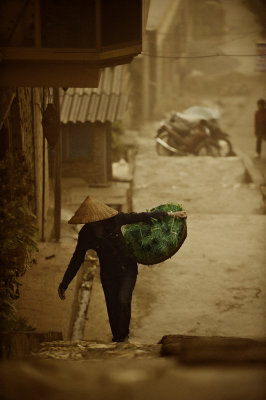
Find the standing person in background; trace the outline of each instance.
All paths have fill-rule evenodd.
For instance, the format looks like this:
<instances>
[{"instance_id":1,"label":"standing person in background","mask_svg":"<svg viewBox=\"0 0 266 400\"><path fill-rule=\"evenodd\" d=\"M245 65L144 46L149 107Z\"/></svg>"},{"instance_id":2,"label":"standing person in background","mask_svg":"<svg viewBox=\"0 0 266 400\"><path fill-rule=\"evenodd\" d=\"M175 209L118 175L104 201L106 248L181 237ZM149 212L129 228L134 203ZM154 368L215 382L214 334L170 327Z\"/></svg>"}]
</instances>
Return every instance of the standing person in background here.
<instances>
[{"instance_id":1,"label":"standing person in background","mask_svg":"<svg viewBox=\"0 0 266 400\"><path fill-rule=\"evenodd\" d=\"M266 140L266 104L264 99L261 99L257 101L258 110L255 113L255 134L257 139L256 142L256 149L257 157L260 158L262 141L263 139Z\"/></svg>"},{"instance_id":2,"label":"standing person in background","mask_svg":"<svg viewBox=\"0 0 266 400\"><path fill-rule=\"evenodd\" d=\"M84 260L85 256L87 250L92 249L96 251L99 259L101 281L105 297L110 326L113 336L112 342L124 342L128 341L130 320L131 318L131 305L132 295L135 285L138 272L137 263L134 256L127 251L124 238L121 229L122 225L148 221L152 218L164 218L170 216L180 218L186 218L186 211L172 212L159 211L135 213L126 213L120 212L93 198L87 197L73 216L68 223L75 224L84 224L79 233L77 245L68 267L58 288L59 297L63 300L65 299L65 292L69 284L75 276Z\"/></svg>"}]
</instances>

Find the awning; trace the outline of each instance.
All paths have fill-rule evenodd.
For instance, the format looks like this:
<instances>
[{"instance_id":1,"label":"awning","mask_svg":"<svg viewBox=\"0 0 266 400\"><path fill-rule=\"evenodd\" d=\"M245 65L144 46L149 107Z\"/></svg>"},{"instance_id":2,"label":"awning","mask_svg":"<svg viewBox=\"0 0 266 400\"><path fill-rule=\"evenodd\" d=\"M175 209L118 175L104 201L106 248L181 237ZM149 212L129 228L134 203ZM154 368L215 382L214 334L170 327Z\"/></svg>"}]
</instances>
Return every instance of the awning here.
<instances>
[{"instance_id":1,"label":"awning","mask_svg":"<svg viewBox=\"0 0 266 400\"><path fill-rule=\"evenodd\" d=\"M123 80L125 73L125 68L122 64L111 68L106 68L102 70L98 88L69 88L65 91L60 88L60 108L61 122L65 124L69 122L101 122L121 120L126 110L128 101L128 95L126 94L125 81Z\"/></svg>"}]
</instances>

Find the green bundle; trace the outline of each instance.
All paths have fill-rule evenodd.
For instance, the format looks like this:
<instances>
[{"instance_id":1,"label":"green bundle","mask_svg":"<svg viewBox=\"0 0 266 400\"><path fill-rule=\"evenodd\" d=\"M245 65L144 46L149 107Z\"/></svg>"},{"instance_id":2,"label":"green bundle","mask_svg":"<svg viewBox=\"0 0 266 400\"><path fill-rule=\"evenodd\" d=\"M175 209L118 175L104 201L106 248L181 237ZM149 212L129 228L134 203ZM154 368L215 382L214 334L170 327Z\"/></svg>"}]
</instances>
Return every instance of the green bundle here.
<instances>
[{"instance_id":1,"label":"green bundle","mask_svg":"<svg viewBox=\"0 0 266 400\"><path fill-rule=\"evenodd\" d=\"M142 222L134 224L129 224L125 226L124 233L125 242L129 252L134 255L138 263L149 265L156 264L166 260L175 254L181 246L186 237L186 220L180 218L167 216L159 219L152 218L149 222ZM149 211L162 210L167 212L172 211L182 211L183 209L181 205L167 204L163 204L152 209Z\"/></svg>"}]
</instances>

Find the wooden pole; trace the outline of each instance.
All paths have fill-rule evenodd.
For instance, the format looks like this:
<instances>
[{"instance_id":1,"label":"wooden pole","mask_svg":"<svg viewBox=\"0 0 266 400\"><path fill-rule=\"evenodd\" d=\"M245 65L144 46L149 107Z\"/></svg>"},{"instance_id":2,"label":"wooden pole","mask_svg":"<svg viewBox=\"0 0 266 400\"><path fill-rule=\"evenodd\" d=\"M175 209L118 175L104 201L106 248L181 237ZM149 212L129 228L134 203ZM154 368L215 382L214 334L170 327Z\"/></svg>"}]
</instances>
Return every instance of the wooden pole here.
<instances>
[{"instance_id":1,"label":"wooden pole","mask_svg":"<svg viewBox=\"0 0 266 400\"><path fill-rule=\"evenodd\" d=\"M102 46L101 29L101 2L102 1L98 0L96 2L96 39L96 47L98 51L100 51Z\"/></svg>"},{"instance_id":2,"label":"wooden pole","mask_svg":"<svg viewBox=\"0 0 266 400\"><path fill-rule=\"evenodd\" d=\"M60 240L61 226L61 182L62 160L62 145L61 132L61 128L59 128L57 143L55 147L55 185L54 208L54 228L55 240L58 241ZM60 117L59 89L60 88L53 88L53 103L54 107Z\"/></svg>"},{"instance_id":3,"label":"wooden pole","mask_svg":"<svg viewBox=\"0 0 266 400\"><path fill-rule=\"evenodd\" d=\"M34 9L35 21L35 46L36 48L40 48L41 46L41 25L40 6L40 0L35 0L34 4L35 10Z\"/></svg>"},{"instance_id":4,"label":"wooden pole","mask_svg":"<svg viewBox=\"0 0 266 400\"><path fill-rule=\"evenodd\" d=\"M46 146L44 132L43 132L42 151L42 215L41 234L41 240L44 241L45 241L45 205L46 207L45 200L45 191L46 193L45 186L45 171L46 165L45 161L46 153ZM43 111L44 109L44 97L43 99ZM44 96L44 91L43 94Z\"/></svg>"}]
</instances>

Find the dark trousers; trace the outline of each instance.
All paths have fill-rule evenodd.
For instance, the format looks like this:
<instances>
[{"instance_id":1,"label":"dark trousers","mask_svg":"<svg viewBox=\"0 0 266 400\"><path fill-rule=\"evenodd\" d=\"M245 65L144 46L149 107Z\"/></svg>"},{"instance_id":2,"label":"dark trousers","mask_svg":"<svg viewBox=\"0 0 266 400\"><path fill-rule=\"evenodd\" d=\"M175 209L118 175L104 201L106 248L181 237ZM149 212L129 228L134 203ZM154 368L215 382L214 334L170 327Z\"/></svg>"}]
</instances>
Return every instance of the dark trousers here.
<instances>
[{"instance_id":1,"label":"dark trousers","mask_svg":"<svg viewBox=\"0 0 266 400\"><path fill-rule=\"evenodd\" d=\"M101 276L101 281L105 297L109 321L113 337L113 341L120 342L124 340L129 334L129 328L131 317L131 307L132 295L135 285L137 276L137 272L131 270L125 269L118 274L112 277L108 276Z\"/></svg>"},{"instance_id":2,"label":"dark trousers","mask_svg":"<svg viewBox=\"0 0 266 400\"><path fill-rule=\"evenodd\" d=\"M262 137L262 135L257 135L256 140L256 151L259 156L261 153Z\"/></svg>"}]
</instances>

